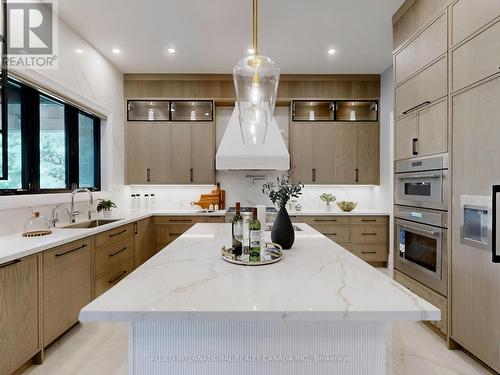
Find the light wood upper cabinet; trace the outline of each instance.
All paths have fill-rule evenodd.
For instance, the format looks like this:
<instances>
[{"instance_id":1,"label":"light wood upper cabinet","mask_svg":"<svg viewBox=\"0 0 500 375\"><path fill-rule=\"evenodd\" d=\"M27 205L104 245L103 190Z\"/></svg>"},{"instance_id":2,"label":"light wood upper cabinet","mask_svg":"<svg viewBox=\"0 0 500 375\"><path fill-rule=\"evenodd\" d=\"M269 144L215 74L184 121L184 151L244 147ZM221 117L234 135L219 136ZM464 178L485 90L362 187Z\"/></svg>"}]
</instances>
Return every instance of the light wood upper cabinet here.
<instances>
[{"instance_id":1,"label":"light wood upper cabinet","mask_svg":"<svg viewBox=\"0 0 500 375\"><path fill-rule=\"evenodd\" d=\"M395 117L398 118L447 95L447 58L445 56L406 82L396 87L395 94Z\"/></svg>"},{"instance_id":2,"label":"light wood upper cabinet","mask_svg":"<svg viewBox=\"0 0 500 375\"><path fill-rule=\"evenodd\" d=\"M145 123L127 122L126 127L126 179L128 184L188 184L192 183L211 184L215 182L215 146L214 123L208 121L199 123L191 122L153 122Z\"/></svg>"},{"instance_id":3,"label":"light wood upper cabinet","mask_svg":"<svg viewBox=\"0 0 500 375\"><path fill-rule=\"evenodd\" d=\"M497 73L500 71L500 21L497 22L452 52L452 91L459 90L482 79ZM496 0L496 3L500 6L500 1Z\"/></svg>"},{"instance_id":4,"label":"light wood upper cabinet","mask_svg":"<svg viewBox=\"0 0 500 375\"><path fill-rule=\"evenodd\" d=\"M500 15L500 1L496 0L460 0L451 6L452 22L452 45L455 45Z\"/></svg>"},{"instance_id":5,"label":"light wood upper cabinet","mask_svg":"<svg viewBox=\"0 0 500 375\"><path fill-rule=\"evenodd\" d=\"M409 44L395 55L395 83L398 84L412 75L447 51L447 16L446 12L428 27Z\"/></svg>"},{"instance_id":6,"label":"light wood upper cabinet","mask_svg":"<svg viewBox=\"0 0 500 375\"><path fill-rule=\"evenodd\" d=\"M125 151L126 155L125 159L126 165L126 180L128 184L144 184L148 182L149 154L149 129L150 125L146 123L126 123L125 140Z\"/></svg>"},{"instance_id":7,"label":"light wood upper cabinet","mask_svg":"<svg viewBox=\"0 0 500 375\"><path fill-rule=\"evenodd\" d=\"M357 173L355 182L361 184L379 184L379 123L357 123L357 138L356 173Z\"/></svg>"},{"instance_id":8,"label":"light wood upper cabinet","mask_svg":"<svg viewBox=\"0 0 500 375\"><path fill-rule=\"evenodd\" d=\"M313 142L313 128L311 124L297 123L292 124L291 141L292 176L295 181L304 183L305 184L309 184L313 182L314 155Z\"/></svg>"},{"instance_id":9,"label":"light wood upper cabinet","mask_svg":"<svg viewBox=\"0 0 500 375\"><path fill-rule=\"evenodd\" d=\"M49 344L62 333L78 321L79 311L92 300L92 240L89 238L52 249L43 253L43 323L43 342L44 346Z\"/></svg>"},{"instance_id":10,"label":"light wood upper cabinet","mask_svg":"<svg viewBox=\"0 0 500 375\"><path fill-rule=\"evenodd\" d=\"M336 132L336 137L334 145L335 149L335 157L334 161L335 165L335 177L334 182L337 184L356 184L356 176L357 136L357 128L356 123L340 123L335 124Z\"/></svg>"},{"instance_id":11,"label":"light wood upper cabinet","mask_svg":"<svg viewBox=\"0 0 500 375\"><path fill-rule=\"evenodd\" d=\"M313 152L314 156L313 181L314 183L323 184L331 184L335 179L335 162L331 162L335 160L335 149L333 146L336 142L336 129L334 124L329 123L318 124L314 124L313 137L313 145L314 143Z\"/></svg>"},{"instance_id":12,"label":"light wood upper cabinet","mask_svg":"<svg viewBox=\"0 0 500 375\"><path fill-rule=\"evenodd\" d=\"M171 139L170 146L170 151L172 174L170 182L176 184L187 184L193 182L192 173L192 155L193 151L192 146L192 125L189 123L176 123L171 126L171 131L170 135Z\"/></svg>"},{"instance_id":13,"label":"light wood upper cabinet","mask_svg":"<svg viewBox=\"0 0 500 375\"><path fill-rule=\"evenodd\" d=\"M38 256L32 256L0 265L0 306L2 306L0 314L0 374L11 374L34 356L42 348L39 339L39 274Z\"/></svg>"},{"instance_id":14,"label":"light wood upper cabinet","mask_svg":"<svg viewBox=\"0 0 500 375\"><path fill-rule=\"evenodd\" d=\"M211 124L201 123L192 124L193 147L192 174L193 183L202 184L210 184L214 182L215 178L215 148L211 146L215 144L214 126Z\"/></svg>"},{"instance_id":15,"label":"light wood upper cabinet","mask_svg":"<svg viewBox=\"0 0 500 375\"><path fill-rule=\"evenodd\" d=\"M395 160L405 159L413 157L415 149L414 143L417 138L418 133L417 126L417 113L413 113L409 115L400 119L395 121L395 133L394 137L395 141Z\"/></svg>"},{"instance_id":16,"label":"light wood upper cabinet","mask_svg":"<svg viewBox=\"0 0 500 375\"><path fill-rule=\"evenodd\" d=\"M161 184L170 181L172 168L171 169L170 156L171 151L170 148L171 139L170 130L171 125L164 123L153 123L149 125L149 139L148 158L149 162L148 167L148 183L157 184Z\"/></svg>"}]
</instances>

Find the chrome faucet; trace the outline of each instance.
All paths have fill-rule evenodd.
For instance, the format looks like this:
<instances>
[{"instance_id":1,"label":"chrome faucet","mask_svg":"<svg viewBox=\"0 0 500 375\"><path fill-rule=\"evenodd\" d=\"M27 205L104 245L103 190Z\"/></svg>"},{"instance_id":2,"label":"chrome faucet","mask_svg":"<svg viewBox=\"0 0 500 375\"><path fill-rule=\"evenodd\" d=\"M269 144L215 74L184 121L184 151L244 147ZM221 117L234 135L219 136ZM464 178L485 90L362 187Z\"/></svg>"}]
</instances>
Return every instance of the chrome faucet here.
<instances>
[{"instance_id":1,"label":"chrome faucet","mask_svg":"<svg viewBox=\"0 0 500 375\"><path fill-rule=\"evenodd\" d=\"M78 215L80 211L75 211L74 208L74 200L76 193L83 192L87 192L89 195L89 203L92 208L94 203L92 191L86 188L76 188L72 193L71 202L70 215L70 219L71 223L75 223L76 219L76 215ZM89 209L88 214L88 220L92 220L91 215L92 211L93 210Z\"/></svg>"},{"instance_id":2,"label":"chrome faucet","mask_svg":"<svg viewBox=\"0 0 500 375\"><path fill-rule=\"evenodd\" d=\"M57 204L52 210L52 216L50 222L52 227L55 227L57 222L59 222L60 221L57 214L58 209L62 209L61 208L65 209L69 217L70 215L70 213L67 207L63 204Z\"/></svg>"}]
</instances>

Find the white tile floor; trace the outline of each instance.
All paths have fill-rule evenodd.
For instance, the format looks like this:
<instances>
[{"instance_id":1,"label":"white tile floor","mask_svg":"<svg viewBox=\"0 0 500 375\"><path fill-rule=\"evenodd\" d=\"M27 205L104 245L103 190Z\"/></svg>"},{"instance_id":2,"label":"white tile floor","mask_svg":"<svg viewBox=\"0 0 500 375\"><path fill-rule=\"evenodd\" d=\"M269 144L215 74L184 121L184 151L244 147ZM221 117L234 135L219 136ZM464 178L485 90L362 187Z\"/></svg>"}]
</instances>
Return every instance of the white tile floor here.
<instances>
[{"instance_id":1,"label":"white tile floor","mask_svg":"<svg viewBox=\"0 0 500 375\"><path fill-rule=\"evenodd\" d=\"M31 367L25 374L38 375L122 375L128 374L127 355L127 323L85 323L77 326L51 347L46 353L46 359L43 365ZM447 349L444 341L428 327L422 323L408 322L389 323L386 330L387 346L387 375L464 375L491 374L462 351L451 351Z\"/></svg>"}]
</instances>

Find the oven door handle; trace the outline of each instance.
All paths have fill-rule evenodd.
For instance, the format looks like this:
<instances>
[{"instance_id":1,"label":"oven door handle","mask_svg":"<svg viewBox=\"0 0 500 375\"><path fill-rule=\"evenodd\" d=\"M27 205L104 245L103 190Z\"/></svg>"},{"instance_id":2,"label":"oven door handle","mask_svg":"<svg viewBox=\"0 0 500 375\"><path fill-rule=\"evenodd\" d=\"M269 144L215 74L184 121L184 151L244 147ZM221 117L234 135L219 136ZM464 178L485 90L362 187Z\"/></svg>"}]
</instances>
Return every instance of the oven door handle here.
<instances>
[{"instance_id":1,"label":"oven door handle","mask_svg":"<svg viewBox=\"0 0 500 375\"><path fill-rule=\"evenodd\" d=\"M442 176L442 174L438 173L433 173L431 174L407 174L409 175L401 174L396 174L395 177L399 179L412 179L431 178L441 178Z\"/></svg>"},{"instance_id":2,"label":"oven door handle","mask_svg":"<svg viewBox=\"0 0 500 375\"><path fill-rule=\"evenodd\" d=\"M410 226L402 224L397 224L401 227L410 230L412 230L424 233L431 235L436 236L440 235L442 233L439 231L433 231L415 227Z\"/></svg>"}]
</instances>

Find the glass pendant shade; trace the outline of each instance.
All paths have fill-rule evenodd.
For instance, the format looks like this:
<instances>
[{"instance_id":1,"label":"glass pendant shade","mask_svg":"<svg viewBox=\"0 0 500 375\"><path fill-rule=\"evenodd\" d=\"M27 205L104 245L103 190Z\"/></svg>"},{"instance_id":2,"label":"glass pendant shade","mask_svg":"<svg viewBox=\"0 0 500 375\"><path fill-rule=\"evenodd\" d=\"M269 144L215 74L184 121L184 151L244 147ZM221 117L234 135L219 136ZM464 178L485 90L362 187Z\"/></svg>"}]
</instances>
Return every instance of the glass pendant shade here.
<instances>
[{"instance_id":1,"label":"glass pendant shade","mask_svg":"<svg viewBox=\"0 0 500 375\"><path fill-rule=\"evenodd\" d=\"M274 112L280 73L278 64L268 57L257 55L252 55L241 60L233 67L233 75L235 86L239 116L240 127L244 144L264 144L268 125L272 119Z\"/></svg>"}]
</instances>

